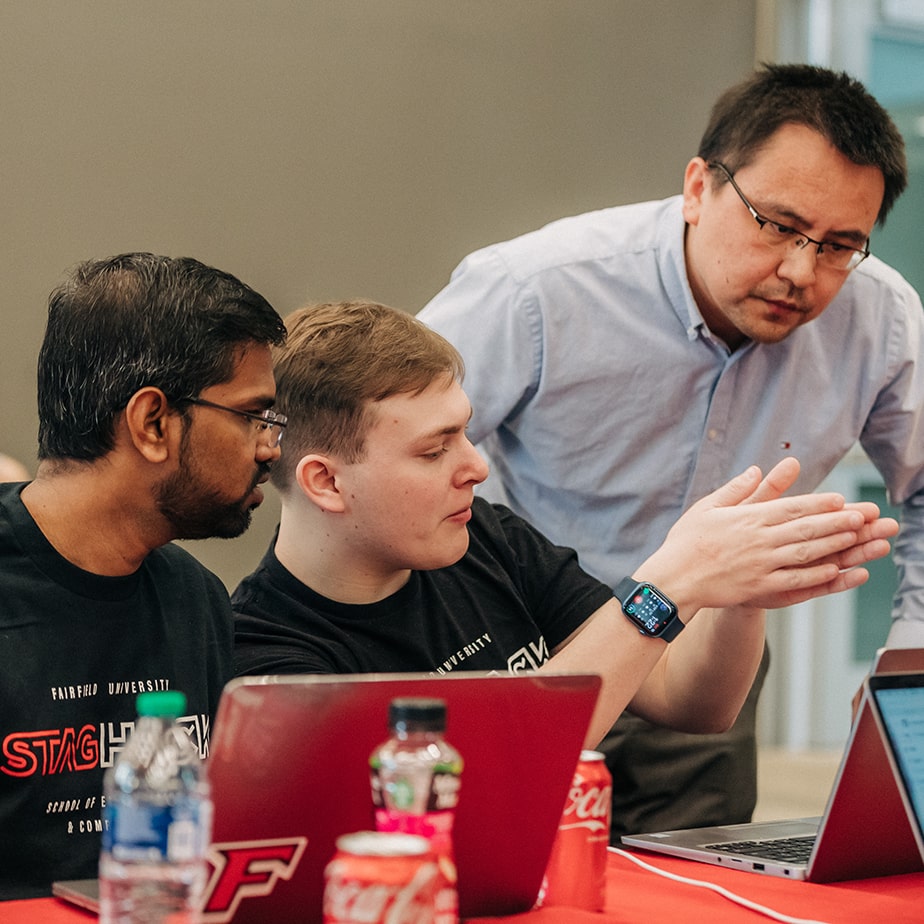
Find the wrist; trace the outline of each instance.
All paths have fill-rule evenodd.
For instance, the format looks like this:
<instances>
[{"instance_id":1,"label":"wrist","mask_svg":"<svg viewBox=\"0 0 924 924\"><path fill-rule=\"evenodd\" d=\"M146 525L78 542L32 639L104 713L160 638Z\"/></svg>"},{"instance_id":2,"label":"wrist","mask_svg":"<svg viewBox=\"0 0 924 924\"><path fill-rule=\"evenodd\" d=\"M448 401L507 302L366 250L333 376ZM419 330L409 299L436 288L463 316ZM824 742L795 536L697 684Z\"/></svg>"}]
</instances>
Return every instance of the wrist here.
<instances>
[{"instance_id":1,"label":"wrist","mask_svg":"<svg viewBox=\"0 0 924 924\"><path fill-rule=\"evenodd\" d=\"M650 582L639 580L633 577L625 577L616 585L615 592L623 614L641 634L668 642L673 640L685 626L679 616L676 604L666 593Z\"/></svg>"}]
</instances>

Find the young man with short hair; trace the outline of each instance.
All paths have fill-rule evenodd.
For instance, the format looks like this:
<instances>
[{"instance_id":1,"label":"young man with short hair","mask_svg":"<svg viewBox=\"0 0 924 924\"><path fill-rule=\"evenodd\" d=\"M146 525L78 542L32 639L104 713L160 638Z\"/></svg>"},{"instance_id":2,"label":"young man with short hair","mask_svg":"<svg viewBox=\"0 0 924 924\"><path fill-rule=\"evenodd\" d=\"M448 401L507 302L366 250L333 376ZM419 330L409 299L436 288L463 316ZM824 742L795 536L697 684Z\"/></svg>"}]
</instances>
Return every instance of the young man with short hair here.
<instances>
[{"instance_id":1,"label":"young man with short hair","mask_svg":"<svg viewBox=\"0 0 924 924\"><path fill-rule=\"evenodd\" d=\"M474 487L487 477L487 467L465 433L472 410L461 385L462 361L448 342L406 313L366 301L308 307L287 317L288 341L274 352L278 407L289 420L286 441L271 476L283 499L279 532L260 565L234 592L236 669L240 674L497 671L545 670L601 673L604 685L586 743L595 744L626 707L655 721L694 732L722 729L732 723L752 681L763 649L765 607L782 606L859 585L868 575L861 563L885 555L897 526L870 504L847 505L836 493L780 498L799 473L795 460L784 460L763 480L754 466L697 504L674 526L661 548L627 573L617 592L583 572L573 551L555 546L512 511L474 496ZM640 617L639 603L658 595L665 603Z\"/></svg>"}]
</instances>

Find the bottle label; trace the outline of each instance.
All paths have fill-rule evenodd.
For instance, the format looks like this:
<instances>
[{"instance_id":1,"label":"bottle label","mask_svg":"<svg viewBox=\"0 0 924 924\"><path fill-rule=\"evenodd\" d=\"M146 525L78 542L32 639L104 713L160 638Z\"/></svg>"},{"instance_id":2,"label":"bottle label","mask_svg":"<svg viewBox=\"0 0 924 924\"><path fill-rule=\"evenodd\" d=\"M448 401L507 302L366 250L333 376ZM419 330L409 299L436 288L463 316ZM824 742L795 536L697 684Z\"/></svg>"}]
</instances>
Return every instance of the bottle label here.
<instances>
[{"instance_id":1,"label":"bottle label","mask_svg":"<svg viewBox=\"0 0 924 924\"><path fill-rule=\"evenodd\" d=\"M116 860L142 862L188 862L200 858L206 849L205 832L209 830L210 803L185 802L174 806L162 806L114 802L108 804L105 811L108 824L104 825L103 846Z\"/></svg>"},{"instance_id":2,"label":"bottle label","mask_svg":"<svg viewBox=\"0 0 924 924\"><path fill-rule=\"evenodd\" d=\"M373 766L370 775L373 804L377 809L381 808L418 814L424 812L451 812L457 807L461 782L459 773L435 770L421 791L419 774L409 772L404 774Z\"/></svg>"}]
</instances>

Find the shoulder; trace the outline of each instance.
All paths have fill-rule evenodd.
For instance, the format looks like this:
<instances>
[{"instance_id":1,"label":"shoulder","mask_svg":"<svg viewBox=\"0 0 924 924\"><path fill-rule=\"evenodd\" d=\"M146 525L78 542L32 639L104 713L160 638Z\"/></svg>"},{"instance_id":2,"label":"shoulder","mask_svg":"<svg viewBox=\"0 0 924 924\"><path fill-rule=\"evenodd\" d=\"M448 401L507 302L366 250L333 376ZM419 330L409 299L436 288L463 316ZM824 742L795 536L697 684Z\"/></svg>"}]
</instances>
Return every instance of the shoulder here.
<instances>
[{"instance_id":1,"label":"shoulder","mask_svg":"<svg viewBox=\"0 0 924 924\"><path fill-rule=\"evenodd\" d=\"M799 331L806 343L819 350L844 351L844 355L858 355L868 362L872 356L880 356L888 366L917 359L924 342L924 314L920 297L908 281L896 270L872 255L852 272L836 296L820 316Z\"/></svg>"},{"instance_id":2,"label":"shoulder","mask_svg":"<svg viewBox=\"0 0 924 924\"><path fill-rule=\"evenodd\" d=\"M874 256L869 256L847 279L835 299L835 303L847 306L869 317L871 304L875 307L874 317L884 312L889 316L906 316L910 312L921 313L921 300L913 286L895 269Z\"/></svg>"},{"instance_id":3,"label":"shoulder","mask_svg":"<svg viewBox=\"0 0 924 924\"><path fill-rule=\"evenodd\" d=\"M523 281L542 273L572 267L592 265L619 255L652 249L658 245L663 229L662 218L678 207L675 198L605 208L555 220L538 229L509 240L473 252L460 265L457 272L484 264L500 264L514 280Z\"/></svg>"}]
</instances>

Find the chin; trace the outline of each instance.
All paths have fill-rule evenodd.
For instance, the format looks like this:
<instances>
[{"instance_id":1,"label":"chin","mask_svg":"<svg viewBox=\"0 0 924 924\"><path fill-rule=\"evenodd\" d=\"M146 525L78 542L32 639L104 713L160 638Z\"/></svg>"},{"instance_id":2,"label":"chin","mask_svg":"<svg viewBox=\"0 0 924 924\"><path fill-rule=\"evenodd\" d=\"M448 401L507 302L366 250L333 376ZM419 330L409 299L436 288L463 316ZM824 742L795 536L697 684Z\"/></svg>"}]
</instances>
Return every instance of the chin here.
<instances>
[{"instance_id":1,"label":"chin","mask_svg":"<svg viewBox=\"0 0 924 924\"><path fill-rule=\"evenodd\" d=\"M466 541L462 543L458 543L440 549L428 548L417 564L413 565L414 570L436 570L452 566L460 561L468 550L467 534Z\"/></svg>"}]
</instances>

